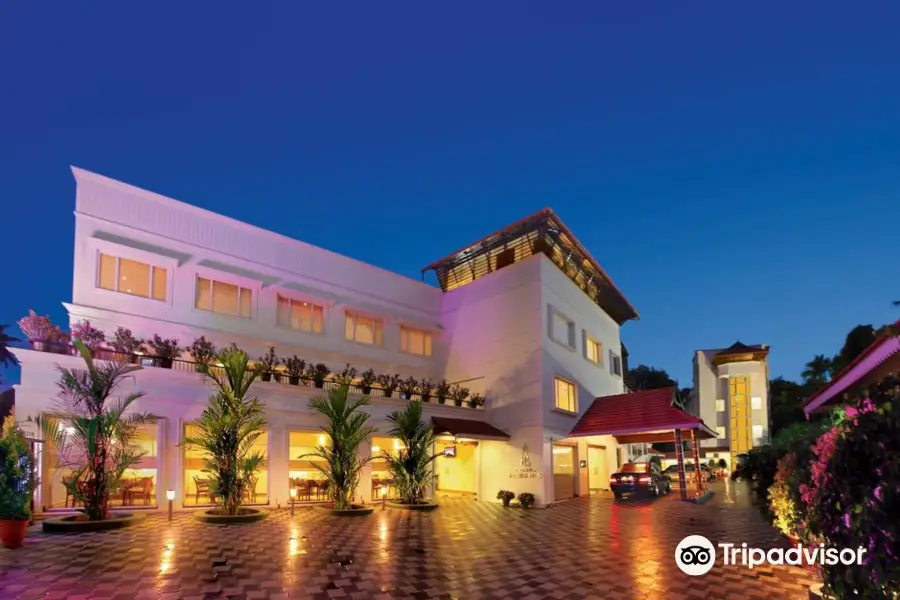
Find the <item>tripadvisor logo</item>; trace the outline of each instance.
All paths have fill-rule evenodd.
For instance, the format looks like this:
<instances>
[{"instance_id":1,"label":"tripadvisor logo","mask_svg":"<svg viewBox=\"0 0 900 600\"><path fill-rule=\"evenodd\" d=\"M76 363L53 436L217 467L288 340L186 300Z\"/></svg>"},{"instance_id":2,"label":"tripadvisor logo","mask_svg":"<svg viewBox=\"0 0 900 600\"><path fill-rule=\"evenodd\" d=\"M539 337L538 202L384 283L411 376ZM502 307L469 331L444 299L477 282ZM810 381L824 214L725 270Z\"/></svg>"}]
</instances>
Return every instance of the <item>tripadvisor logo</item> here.
<instances>
[{"instance_id":1,"label":"tripadvisor logo","mask_svg":"<svg viewBox=\"0 0 900 600\"><path fill-rule=\"evenodd\" d=\"M856 549L848 548L839 549L823 545L808 547L799 544L788 549L774 548L766 550L759 548L750 548L745 542L739 546L731 543L719 543L718 547L722 552L723 565L740 565L752 569L763 564L776 565L807 565L812 566L861 565L866 549L862 547ZM675 549L675 560L677 565L686 575L697 576L708 573L715 564L716 548L706 537L698 535L692 535L683 539Z\"/></svg>"}]
</instances>

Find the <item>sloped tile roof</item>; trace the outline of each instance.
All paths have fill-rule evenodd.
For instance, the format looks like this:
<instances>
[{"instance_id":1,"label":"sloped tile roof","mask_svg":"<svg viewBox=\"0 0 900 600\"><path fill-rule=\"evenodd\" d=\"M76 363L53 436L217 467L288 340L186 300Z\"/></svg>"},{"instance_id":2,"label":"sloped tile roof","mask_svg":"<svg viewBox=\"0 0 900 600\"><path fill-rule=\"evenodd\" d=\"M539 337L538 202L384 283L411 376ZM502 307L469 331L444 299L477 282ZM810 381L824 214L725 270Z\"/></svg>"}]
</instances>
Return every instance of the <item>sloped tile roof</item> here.
<instances>
[{"instance_id":1,"label":"sloped tile roof","mask_svg":"<svg viewBox=\"0 0 900 600\"><path fill-rule=\"evenodd\" d=\"M663 388L596 398L571 432L570 436L610 435L680 429L706 429L702 420L673 406L676 387Z\"/></svg>"}]
</instances>

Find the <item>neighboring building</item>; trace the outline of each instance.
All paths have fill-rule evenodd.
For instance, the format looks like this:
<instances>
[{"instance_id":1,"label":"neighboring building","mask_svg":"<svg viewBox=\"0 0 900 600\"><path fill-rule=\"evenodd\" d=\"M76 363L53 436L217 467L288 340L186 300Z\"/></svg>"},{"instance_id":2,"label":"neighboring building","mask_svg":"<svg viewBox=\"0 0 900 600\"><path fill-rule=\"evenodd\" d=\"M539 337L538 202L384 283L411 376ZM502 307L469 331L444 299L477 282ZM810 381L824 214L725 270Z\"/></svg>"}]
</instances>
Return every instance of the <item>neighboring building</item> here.
<instances>
[{"instance_id":1,"label":"neighboring building","mask_svg":"<svg viewBox=\"0 0 900 600\"><path fill-rule=\"evenodd\" d=\"M255 358L274 346L279 356L294 356L341 371L348 362L358 370L458 383L488 398L483 410L430 403L424 405L440 436L437 450L448 450L436 463L438 491L470 493L492 502L499 489L534 493L542 504L604 488L621 458L613 436L568 438L572 429L596 397L622 394L624 368L619 327L638 315L607 275L551 210L543 210L427 266L441 284L436 287L89 172L73 168L77 184L72 300L64 304L72 324L86 318L110 337L117 327L126 327L139 337L177 338L184 347L202 335L221 347L234 342ZM129 471L129 491L116 501L164 507L166 489L175 490L178 507L206 504L202 455L178 446L206 405L211 386L195 373L192 357L185 351L170 368L158 368L151 357L141 359L145 367L122 389L145 391L136 408L162 416L159 425L142 429L140 443L147 452L138 468ZM269 459L250 500L259 504L286 504L291 486L300 488L301 499L316 499L315 464L304 455L322 440L319 417L308 409L308 399L322 393L306 382L291 386L286 378L254 384L253 392L266 404L270 425L258 443ZM19 419L53 411L57 365L78 367L80 357L17 349L23 370L16 401ZM43 449L38 505L48 509L69 505L52 447ZM377 458L365 470L357 495L367 502L376 498L387 479L385 464L376 457L398 444L379 432L365 450ZM383 433L388 413L403 406L403 400L372 390L372 424Z\"/></svg>"},{"instance_id":2,"label":"neighboring building","mask_svg":"<svg viewBox=\"0 0 900 600\"><path fill-rule=\"evenodd\" d=\"M717 434L717 439L704 441L701 445L705 458L725 458L730 467L735 464L736 456L769 441L770 420L769 416L768 373L768 348L764 345L747 346L739 341L725 349L700 350L695 353L693 366L694 370L693 391L688 410L703 419Z\"/></svg>"}]
</instances>

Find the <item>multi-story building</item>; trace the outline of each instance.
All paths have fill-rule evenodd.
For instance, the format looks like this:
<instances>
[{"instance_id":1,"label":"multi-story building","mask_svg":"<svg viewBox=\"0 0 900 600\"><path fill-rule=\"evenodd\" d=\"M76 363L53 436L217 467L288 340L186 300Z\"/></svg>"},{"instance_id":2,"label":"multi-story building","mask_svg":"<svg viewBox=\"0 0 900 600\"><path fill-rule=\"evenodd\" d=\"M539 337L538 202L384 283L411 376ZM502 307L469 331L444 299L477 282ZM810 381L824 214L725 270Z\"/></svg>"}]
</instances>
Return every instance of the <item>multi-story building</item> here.
<instances>
[{"instance_id":1,"label":"multi-story building","mask_svg":"<svg viewBox=\"0 0 900 600\"><path fill-rule=\"evenodd\" d=\"M182 348L201 336L221 347L234 343L256 358L273 346L279 356L326 364L335 373L346 367L457 384L488 399L482 408L430 402L424 404L438 435L437 491L468 493L492 501L499 489L534 493L541 504L603 488L617 465L617 445L611 436L570 439L568 433L596 397L623 393L620 326L638 315L598 264L552 211L546 209L469 245L425 268L435 273L440 286L426 284L85 170L75 169L76 189L72 301L64 303L72 325L85 319L111 337L120 326L145 339L155 335L178 340ZM121 391L137 389L145 393L135 407L160 416L159 424L142 428L140 443L146 452L140 465L128 473L130 490L120 502L164 506L167 490L174 490L178 507L207 504L201 455L179 445L205 407L211 386L196 371L189 351L170 362L141 357L143 367ZM269 426L258 442L269 460L259 477L252 502L274 505L287 503L291 486L301 488L301 499L316 497L316 470L308 451L322 441L319 417L309 409L309 399L324 392L307 381L278 377L253 384L252 392L266 404ZM18 419L54 411L56 366L78 367L80 357L32 350L16 351L22 365L22 383L16 387ZM391 398L376 386L367 409L378 432L365 450L375 458L365 470L357 495L367 502L376 497L387 477L381 454L398 446L384 434L387 415L405 403L396 392ZM69 505L53 448L42 447L39 505L47 509ZM362 391L357 379L350 393Z\"/></svg>"},{"instance_id":2,"label":"multi-story building","mask_svg":"<svg viewBox=\"0 0 900 600\"><path fill-rule=\"evenodd\" d=\"M764 345L747 346L739 341L726 349L699 350L695 353L693 361L693 396L688 409L717 431L717 439L705 440L700 444L707 457L726 459L730 466L734 464L738 455L767 442L769 437L768 348Z\"/></svg>"}]
</instances>

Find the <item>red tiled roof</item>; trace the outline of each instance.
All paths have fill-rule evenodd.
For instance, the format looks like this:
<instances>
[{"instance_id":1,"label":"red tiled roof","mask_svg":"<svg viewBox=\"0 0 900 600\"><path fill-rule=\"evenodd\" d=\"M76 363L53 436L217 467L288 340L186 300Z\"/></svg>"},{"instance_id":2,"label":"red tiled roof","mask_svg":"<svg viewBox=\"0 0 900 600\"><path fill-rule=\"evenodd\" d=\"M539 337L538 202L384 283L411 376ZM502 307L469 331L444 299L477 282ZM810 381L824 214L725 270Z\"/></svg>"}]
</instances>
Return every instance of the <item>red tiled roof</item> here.
<instances>
[{"instance_id":1,"label":"red tiled roof","mask_svg":"<svg viewBox=\"0 0 900 600\"><path fill-rule=\"evenodd\" d=\"M569 436L617 435L679 429L703 429L707 434L711 433L700 418L685 412L673 406L676 387L663 388L596 398L591 406L584 414L571 432Z\"/></svg>"}]
</instances>

